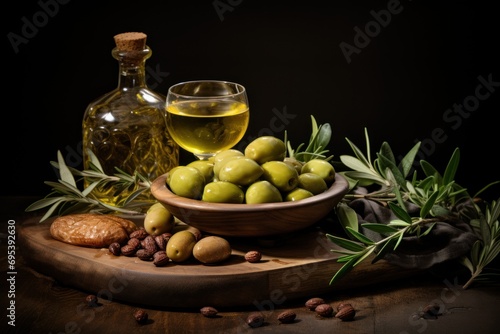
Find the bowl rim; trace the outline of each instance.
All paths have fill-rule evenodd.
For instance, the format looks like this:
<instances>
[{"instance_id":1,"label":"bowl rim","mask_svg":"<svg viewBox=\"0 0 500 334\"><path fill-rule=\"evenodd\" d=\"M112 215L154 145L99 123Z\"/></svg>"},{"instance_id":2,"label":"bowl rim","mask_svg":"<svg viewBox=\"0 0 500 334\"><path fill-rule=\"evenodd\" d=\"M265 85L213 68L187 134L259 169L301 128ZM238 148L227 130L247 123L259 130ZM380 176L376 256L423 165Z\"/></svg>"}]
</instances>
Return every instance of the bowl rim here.
<instances>
[{"instance_id":1,"label":"bowl rim","mask_svg":"<svg viewBox=\"0 0 500 334\"><path fill-rule=\"evenodd\" d=\"M218 212L222 211L231 212L240 212L244 211L249 212L270 211L314 205L330 198L338 196L343 196L348 192L349 184L345 177L338 173L335 174L335 180L329 188L322 193L297 201L251 204L241 203L243 204L206 202L199 200L182 197L174 194L166 185L167 172L154 180L151 185L151 192L156 199L161 202L170 205L187 209L200 210Z\"/></svg>"}]
</instances>

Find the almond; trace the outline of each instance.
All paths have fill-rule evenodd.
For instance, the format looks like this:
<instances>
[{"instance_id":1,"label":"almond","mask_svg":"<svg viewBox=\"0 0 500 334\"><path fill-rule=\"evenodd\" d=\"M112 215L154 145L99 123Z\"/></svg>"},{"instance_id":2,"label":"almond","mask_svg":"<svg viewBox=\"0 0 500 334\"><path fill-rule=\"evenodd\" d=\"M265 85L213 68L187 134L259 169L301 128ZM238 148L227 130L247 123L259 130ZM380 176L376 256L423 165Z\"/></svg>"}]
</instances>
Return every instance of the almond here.
<instances>
[{"instance_id":1,"label":"almond","mask_svg":"<svg viewBox=\"0 0 500 334\"><path fill-rule=\"evenodd\" d=\"M322 317L331 317L333 314L333 307L328 304L324 303L319 305L314 309L317 314Z\"/></svg>"},{"instance_id":2,"label":"almond","mask_svg":"<svg viewBox=\"0 0 500 334\"><path fill-rule=\"evenodd\" d=\"M277 318L279 322L284 324L293 323L296 317L296 313L291 310L287 310L280 313Z\"/></svg>"},{"instance_id":3,"label":"almond","mask_svg":"<svg viewBox=\"0 0 500 334\"><path fill-rule=\"evenodd\" d=\"M352 306L351 305L347 305L343 307L336 313L335 317L343 321L350 321L354 319L356 312Z\"/></svg>"},{"instance_id":4,"label":"almond","mask_svg":"<svg viewBox=\"0 0 500 334\"><path fill-rule=\"evenodd\" d=\"M317 306L321 304L325 304L325 301L321 298L316 297L308 299L305 304L306 308L312 311L314 311Z\"/></svg>"}]
</instances>

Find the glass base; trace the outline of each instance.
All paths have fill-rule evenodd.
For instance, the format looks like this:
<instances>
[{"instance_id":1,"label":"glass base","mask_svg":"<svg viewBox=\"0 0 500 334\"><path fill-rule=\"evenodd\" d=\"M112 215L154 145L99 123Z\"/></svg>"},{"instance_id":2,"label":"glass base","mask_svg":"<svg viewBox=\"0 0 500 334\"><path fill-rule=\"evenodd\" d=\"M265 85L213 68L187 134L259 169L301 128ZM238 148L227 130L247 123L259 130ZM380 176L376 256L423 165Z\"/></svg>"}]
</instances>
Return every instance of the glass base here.
<instances>
[{"instance_id":1,"label":"glass base","mask_svg":"<svg viewBox=\"0 0 500 334\"><path fill-rule=\"evenodd\" d=\"M207 153L203 154L193 154L200 160L207 160L215 155L215 153Z\"/></svg>"}]
</instances>

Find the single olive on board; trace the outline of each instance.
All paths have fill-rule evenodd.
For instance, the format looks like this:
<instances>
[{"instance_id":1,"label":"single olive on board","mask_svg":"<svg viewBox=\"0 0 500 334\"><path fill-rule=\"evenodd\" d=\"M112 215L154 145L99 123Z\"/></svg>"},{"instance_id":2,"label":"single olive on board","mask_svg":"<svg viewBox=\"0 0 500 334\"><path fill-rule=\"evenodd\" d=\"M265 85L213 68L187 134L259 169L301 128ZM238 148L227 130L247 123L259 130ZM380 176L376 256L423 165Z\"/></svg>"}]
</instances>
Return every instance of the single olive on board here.
<instances>
[{"instance_id":1,"label":"single olive on board","mask_svg":"<svg viewBox=\"0 0 500 334\"><path fill-rule=\"evenodd\" d=\"M199 261L205 264L214 264L222 262L226 260L230 257L232 250L229 242L225 239L221 237L217 236L206 236L201 239L194 245L193 252L193 256Z\"/></svg>"},{"instance_id":2,"label":"single olive on board","mask_svg":"<svg viewBox=\"0 0 500 334\"><path fill-rule=\"evenodd\" d=\"M197 241L195 235L191 232L187 230L183 230L173 234L170 238L167 243L166 250L166 256L174 262L182 262L186 261L192 257L192 252L195 245Z\"/></svg>"},{"instance_id":3,"label":"single olive on board","mask_svg":"<svg viewBox=\"0 0 500 334\"><path fill-rule=\"evenodd\" d=\"M155 203L150 207L146 213L144 221L144 228L149 235L155 236L160 235L167 232L171 232L174 226L175 222L175 218L162 203Z\"/></svg>"}]
</instances>

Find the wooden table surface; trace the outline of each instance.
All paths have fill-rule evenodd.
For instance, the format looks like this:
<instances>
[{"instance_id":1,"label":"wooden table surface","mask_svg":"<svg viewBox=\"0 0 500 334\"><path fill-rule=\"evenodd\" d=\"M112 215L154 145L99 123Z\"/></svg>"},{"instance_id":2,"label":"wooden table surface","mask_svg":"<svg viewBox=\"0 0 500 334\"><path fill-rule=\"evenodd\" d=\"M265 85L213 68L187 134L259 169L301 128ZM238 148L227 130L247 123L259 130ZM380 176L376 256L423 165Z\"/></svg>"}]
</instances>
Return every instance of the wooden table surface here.
<instances>
[{"instance_id":1,"label":"wooden table surface","mask_svg":"<svg viewBox=\"0 0 500 334\"><path fill-rule=\"evenodd\" d=\"M343 322L335 318L321 318L304 307L305 298L289 299L285 296L256 301L250 306L218 308L218 317L208 318L201 315L198 309L156 307L113 300L112 295L104 291L87 291L65 286L49 276L41 274L28 266L23 259L22 249L16 248L14 272L8 266L8 227L19 221L26 215L22 213L30 199L18 199L8 198L1 201L8 204L1 208L0 235L1 281L1 306L4 312L0 325L0 333L208 333L382 333L494 333L499 325L500 297L500 287L493 285L474 285L465 291L460 288L466 277L461 267L454 264L444 264L412 276L390 282L373 284L362 288L338 291L313 297L321 297L335 308L340 302L349 302L355 307L356 315L353 321ZM250 328L246 323L247 316L254 311L261 311L265 318L264 324L258 328ZM293 310L297 316L292 324L280 324L276 317L284 310ZM432 304L439 304L441 314L434 318L422 315L424 307ZM145 324L138 324L132 315L136 309L143 309L148 313L149 321ZM90 294L97 294L99 298L97 307L88 307L84 299Z\"/></svg>"}]
</instances>

